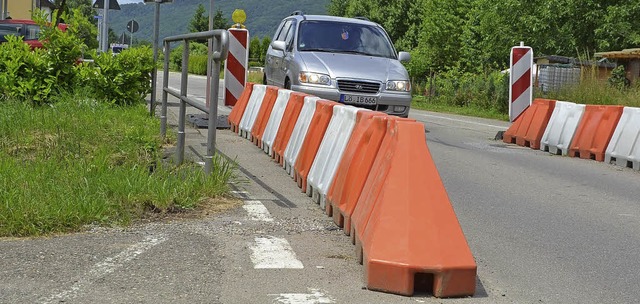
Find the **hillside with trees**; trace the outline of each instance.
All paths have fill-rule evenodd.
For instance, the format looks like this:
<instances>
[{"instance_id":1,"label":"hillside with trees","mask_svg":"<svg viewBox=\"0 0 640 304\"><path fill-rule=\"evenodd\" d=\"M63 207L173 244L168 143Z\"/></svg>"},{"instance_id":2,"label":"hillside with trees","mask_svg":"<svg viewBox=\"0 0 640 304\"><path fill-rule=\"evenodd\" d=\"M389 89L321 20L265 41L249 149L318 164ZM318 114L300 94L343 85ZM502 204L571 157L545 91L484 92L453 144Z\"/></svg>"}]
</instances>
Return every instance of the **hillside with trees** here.
<instances>
[{"instance_id":1,"label":"hillside with trees","mask_svg":"<svg viewBox=\"0 0 640 304\"><path fill-rule=\"evenodd\" d=\"M215 1L214 11L222 11L222 17L227 19L231 23L231 14L236 9L243 9L247 16L246 26L252 37L270 37L281 20L295 10L301 10L309 14L326 14L329 0L301 0L297 1L279 0L266 1L254 0L243 0L241 1ZM160 38L187 33L189 32L189 24L197 10L199 5L203 5L206 10L204 14L208 21L209 0L174 0L173 3L161 4L161 15ZM110 11L109 18L110 26L118 37L126 31L126 23L134 18L139 24L140 28L134 37L141 40L152 41L154 10L154 5L139 3L135 4L123 4L120 11Z\"/></svg>"},{"instance_id":2,"label":"hillside with trees","mask_svg":"<svg viewBox=\"0 0 640 304\"><path fill-rule=\"evenodd\" d=\"M411 67L414 75L435 71L454 69L471 72L480 72L486 69L505 68L508 64L510 48L523 41L535 50L536 55L560 55L573 57L593 54L597 51L605 51L636 47L640 46L640 2L636 0L620 0L616 1L600 0L506 0L500 1L488 0L331 0L328 10L330 14L342 16L364 16L383 25L399 49L411 51L414 59Z\"/></svg>"}]
</instances>

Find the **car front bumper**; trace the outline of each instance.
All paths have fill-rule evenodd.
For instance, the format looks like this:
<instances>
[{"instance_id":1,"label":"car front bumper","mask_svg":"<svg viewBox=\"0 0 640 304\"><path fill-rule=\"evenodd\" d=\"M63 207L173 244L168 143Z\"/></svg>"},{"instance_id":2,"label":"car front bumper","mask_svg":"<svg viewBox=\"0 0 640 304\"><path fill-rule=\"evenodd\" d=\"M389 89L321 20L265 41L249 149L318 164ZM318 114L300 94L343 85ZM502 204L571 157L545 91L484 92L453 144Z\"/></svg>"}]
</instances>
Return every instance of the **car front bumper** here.
<instances>
[{"instance_id":1,"label":"car front bumper","mask_svg":"<svg viewBox=\"0 0 640 304\"><path fill-rule=\"evenodd\" d=\"M362 94L346 92L343 93L333 87L327 87L304 85L292 85L291 89L297 91L320 97L320 98L340 102L340 98L341 94L359 95L363 96L376 97L378 101L376 105L350 104L349 105L366 108L386 113L393 116L407 117L409 112L412 97L410 93L381 92L376 94Z\"/></svg>"}]
</instances>

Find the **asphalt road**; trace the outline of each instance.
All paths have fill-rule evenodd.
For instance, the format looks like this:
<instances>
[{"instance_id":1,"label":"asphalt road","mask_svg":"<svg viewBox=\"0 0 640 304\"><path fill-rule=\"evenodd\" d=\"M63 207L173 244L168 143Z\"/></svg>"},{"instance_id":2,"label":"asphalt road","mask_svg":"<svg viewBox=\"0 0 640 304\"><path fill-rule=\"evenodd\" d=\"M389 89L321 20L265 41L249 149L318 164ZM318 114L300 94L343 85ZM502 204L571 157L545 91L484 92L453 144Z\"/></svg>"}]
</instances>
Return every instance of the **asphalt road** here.
<instances>
[{"instance_id":1,"label":"asphalt road","mask_svg":"<svg viewBox=\"0 0 640 304\"><path fill-rule=\"evenodd\" d=\"M354 248L348 240L306 195L302 194L290 177L250 142L224 129L217 132L217 147L226 156L238 162L241 175L234 185L243 206L203 218L156 222L125 228L92 228L83 233L34 239L0 239L0 303L417 303L640 303L640 205L640 172L596 162L557 156L492 140L498 130L506 130L508 123L412 110L411 117L425 123L429 147L478 265L477 294L472 298L436 299L427 294L405 297L365 290L362 267L355 262ZM207 130L189 129L187 133L188 154L195 159L203 153ZM204 96L204 79L192 76L189 87L195 97ZM179 87L178 77L172 75L170 86ZM171 117L174 122L176 107L171 107ZM219 114L229 113L222 106Z\"/></svg>"}]
</instances>

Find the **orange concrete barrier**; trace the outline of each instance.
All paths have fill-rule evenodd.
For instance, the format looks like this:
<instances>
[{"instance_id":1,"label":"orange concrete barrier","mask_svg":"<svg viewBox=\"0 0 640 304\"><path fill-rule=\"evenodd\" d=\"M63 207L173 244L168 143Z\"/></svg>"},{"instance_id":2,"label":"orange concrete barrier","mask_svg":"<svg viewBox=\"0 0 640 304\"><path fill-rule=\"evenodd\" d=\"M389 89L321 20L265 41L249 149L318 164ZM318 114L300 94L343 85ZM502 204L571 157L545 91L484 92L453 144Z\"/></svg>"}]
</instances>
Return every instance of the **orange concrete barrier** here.
<instances>
[{"instance_id":1,"label":"orange concrete barrier","mask_svg":"<svg viewBox=\"0 0 640 304\"><path fill-rule=\"evenodd\" d=\"M530 107L525 110L520 116L503 135L503 141L506 143L514 143L520 146L529 147L533 149L540 149L540 142L543 136L550 118L555 106L555 100L541 99L535 99Z\"/></svg>"},{"instance_id":2,"label":"orange concrete barrier","mask_svg":"<svg viewBox=\"0 0 640 304\"><path fill-rule=\"evenodd\" d=\"M259 111L251 131L251 140L262 149L262 137L277 98L279 88L275 86L267 86L266 92Z\"/></svg>"},{"instance_id":3,"label":"orange concrete barrier","mask_svg":"<svg viewBox=\"0 0 640 304\"><path fill-rule=\"evenodd\" d=\"M286 148L301 111L304 104L304 98L309 95L299 92L293 92L290 97L289 101L286 108L272 147L273 154L270 156L277 162L282 165L284 164L284 152Z\"/></svg>"},{"instance_id":4,"label":"orange concrete barrier","mask_svg":"<svg viewBox=\"0 0 640 304\"><path fill-rule=\"evenodd\" d=\"M477 267L428 148L422 123L389 119L386 133L352 217L352 233L356 236L357 254L364 261L367 289L412 296L415 291L431 291L435 297L448 297L471 296L475 293Z\"/></svg>"},{"instance_id":5,"label":"orange concrete barrier","mask_svg":"<svg viewBox=\"0 0 640 304\"><path fill-rule=\"evenodd\" d=\"M579 157L585 159L593 159L597 161L604 161L605 156L605 152L616 128L623 112L624 106L608 106L586 105L585 111L574 136L569 149L568 155L572 157Z\"/></svg>"},{"instance_id":6,"label":"orange concrete barrier","mask_svg":"<svg viewBox=\"0 0 640 304\"><path fill-rule=\"evenodd\" d=\"M228 117L228 121L230 125L233 132L238 133L239 131L239 125L247 105L250 97L253 90L254 83L246 82L244 90L241 95L232 109Z\"/></svg>"},{"instance_id":7,"label":"orange concrete barrier","mask_svg":"<svg viewBox=\"0 0 640 304\"><path fill-rule=\"evenodd\" d=\"M316 103L316 110L311 121L294 166L294 179L303 192L306 192L307 188L307 177L316 155L325 133L333 114L333 107L340 104L339 103L327 100L318 100Z\"/></svg>"},{"instance_id":8,"label":"orange concrete barrier","mask_svg":"<svg viewBox=\"0 0 640 304\"><path fill-rule=\"evenodd\" d=\"M377 154L383 138L386 133L387 121L390 117L382 112L368 111L359 111L356 116L356 124L348 144L339 165L333 182L329 189L327 196L326 212L328 216L333 216L333 220L339 227L343 227L345 234L349 235L351 227L350 222L351 215L355 207L374 160Z\"/></svg>"}]
</instances>

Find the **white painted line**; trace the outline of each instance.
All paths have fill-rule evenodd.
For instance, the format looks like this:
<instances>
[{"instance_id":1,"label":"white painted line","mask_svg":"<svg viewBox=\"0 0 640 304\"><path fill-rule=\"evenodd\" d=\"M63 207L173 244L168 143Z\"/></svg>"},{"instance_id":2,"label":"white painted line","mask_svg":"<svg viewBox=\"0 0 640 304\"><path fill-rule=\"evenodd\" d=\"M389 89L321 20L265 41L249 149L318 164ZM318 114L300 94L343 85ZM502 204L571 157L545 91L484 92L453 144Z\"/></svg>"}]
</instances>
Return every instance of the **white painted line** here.
<instances>
[{"instance_id":1,"label":"white painted line","mask_svg":"<svg viewBox=\"0 0 640 304\"><path fill-rule=\"evenodd\" d=\"M246 191L231 191L231 193L238 194L248 194L248 192Z\"/></svg>"},{"instance_id":2,"label":"white painted line","mask_svg":"<svg viewBox=\"0 0 640 304\"><path fill-rule=\"evenodd\" d=\"M434 115L419 113L414 113L413 115L426 117L440 119L452 121L469 124L482 126L495 128L500 129L505 129L509 127L507 126L501 126L495 125L476 122L458 119Z\"/></svg>"},{"instance_id":3,"label":"white painted line","mask_svg":"<svg viewBox=\"0 0 640 304\"><path fill-rule=\"evenodd\" d=\"M269 222L273 222L273 219L270 214L267 208L260 201L254 200L249 200L244 203L243 207L247 212L251 220Z\"/></svg>"},{"instance_id":4,"label":"white painted line","mask_svg":"<svg viewBox=\"0 0 640 304\"><path fill-rule=\"evenodd\" d=\"M268 296L278 296L274 300L274 302L278 301L277 302L285 304L303 304L326 303L335 303L334 299L324 294L321 290L317 289L313 289L309 288L310 294L297 293L279 294L271 294Z\"/></svg>"},{"instance_id":5,"label":"white painted line","mask_svg":"<svg viewBox=\"0 0 640 304\"><path fill-rule=\"evenodd\" d=\"M250 244L250 249L252 250L251 259L254 264L254 269L303 269L304 267L301 261L298 260L294 252L286 239L276 237L269 236L265 237L255 237L255 244Z\"/></svg>"},{"instance_id":6,"label":"white painted line","mask_svg":"<svg viewBox=\"0 0 640 304\"><path fill-rule=\"evenodd\" d=\"M113 272L117 269L123 267L125 263L132 261L135 258L151 248L165 241L164 236L149 236L142 241L131 246L115 256L106 258L105 260L97 264L83 277L76 281L69 289L59 292L39 302L44 304L65 302L76 297L85 288L97 280Z\"/></svg>"}]
</instances>

